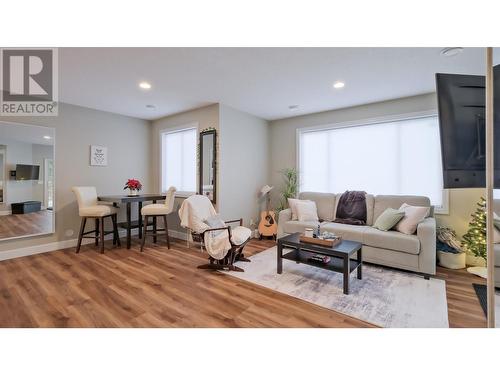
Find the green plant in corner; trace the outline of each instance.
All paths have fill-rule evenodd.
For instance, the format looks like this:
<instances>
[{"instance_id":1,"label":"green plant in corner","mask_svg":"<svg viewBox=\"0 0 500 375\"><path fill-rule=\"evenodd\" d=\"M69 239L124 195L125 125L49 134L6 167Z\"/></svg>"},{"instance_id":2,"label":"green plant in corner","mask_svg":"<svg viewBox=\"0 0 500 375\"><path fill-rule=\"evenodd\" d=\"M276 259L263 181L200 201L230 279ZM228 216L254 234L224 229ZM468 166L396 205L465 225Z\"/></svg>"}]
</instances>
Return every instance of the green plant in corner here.
<instances>
[{"instance_id":1,"label":"green plant in corner","mask_svg":"<svg viewBox=\"0 0 500 375\"><path fill-rule=\"evenodd\" d=\"M281 191L280 202L279 207L275 210L278 212L283 210L288 207L288 198L294 198L297 196L298 188L298 174L296 168L286 168L282 170L281 169L281 173L284 181L284 185Z\"/></svg>"}]
</instances>

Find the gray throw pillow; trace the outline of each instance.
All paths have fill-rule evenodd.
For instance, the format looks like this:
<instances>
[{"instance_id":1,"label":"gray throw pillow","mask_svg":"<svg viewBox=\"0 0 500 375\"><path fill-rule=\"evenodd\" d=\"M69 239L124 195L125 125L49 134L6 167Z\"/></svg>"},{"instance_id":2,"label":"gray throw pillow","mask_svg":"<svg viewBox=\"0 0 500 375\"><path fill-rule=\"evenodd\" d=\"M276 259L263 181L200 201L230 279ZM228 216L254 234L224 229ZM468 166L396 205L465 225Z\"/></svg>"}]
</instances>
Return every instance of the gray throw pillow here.
<instances>
[{"instance_id":1,"label":"gray throw pillow","mask_svg":"<svg viewBox=\"0 0 500 375\"><path fill-rule=\"evenodd\" d=\"M383 231L387 231L393 228L405 215L405 211L397 210L392 208L388 208L378 217L373 226L375 228Z\"/></svg>"},{"instance_id":2,"label":"gray throw pillow","mask_svg":"<svg viewBox=\"0 0 500 375\"><path fill-rule=\"evenodd\" d=\"M219 215L215 215L210 217L204 221L210 228L221 228L226 227L226 223L223 221ZM220 231L215 231L211 232L212 237L214 237L223 232L223 230L218 230Z\"/></svg>"}]
</instances>

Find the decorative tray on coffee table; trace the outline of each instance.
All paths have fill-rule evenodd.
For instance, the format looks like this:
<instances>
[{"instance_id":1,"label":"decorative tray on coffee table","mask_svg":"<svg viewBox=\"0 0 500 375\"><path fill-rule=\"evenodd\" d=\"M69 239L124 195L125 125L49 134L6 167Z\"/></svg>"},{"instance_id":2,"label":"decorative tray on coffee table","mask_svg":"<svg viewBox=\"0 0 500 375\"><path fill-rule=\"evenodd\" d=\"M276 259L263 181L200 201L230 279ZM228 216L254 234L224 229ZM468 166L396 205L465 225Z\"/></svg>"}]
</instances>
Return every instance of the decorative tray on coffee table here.
<instances>
[{"instance_id":1,"label":"decorative tray on coffee table","mask_svg":"<svg viewBox=\"0 0 500 375\"><path fill-rule=\"evenodd\" d=\"M329 247L333 247L342 242L342 238L338 236L335 238L319 238L307 237L303 235L299 236L300 242Z\"/></svg>"}]
</instances>

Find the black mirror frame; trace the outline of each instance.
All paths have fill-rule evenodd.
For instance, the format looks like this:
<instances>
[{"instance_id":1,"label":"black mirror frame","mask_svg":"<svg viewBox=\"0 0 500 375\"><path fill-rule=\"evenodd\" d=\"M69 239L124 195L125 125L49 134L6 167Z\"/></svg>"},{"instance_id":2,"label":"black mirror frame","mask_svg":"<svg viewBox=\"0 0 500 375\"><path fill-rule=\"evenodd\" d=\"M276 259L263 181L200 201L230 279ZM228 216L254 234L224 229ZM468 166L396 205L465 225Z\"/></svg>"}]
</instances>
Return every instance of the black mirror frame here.
<instances>
[{"instance_id":1,"label":"black mirror frame","mask_svg":"<svg viewBox=\"0 0 500 375\"><path fill-rule=\"evenodd\" d=\"M217 188L216 190L217 174L217 134L215 129L210 129L212 130L208 130L200 132L199 147L199 181L198 194L203 195L203 142L204 136L213 135L213 164L212 166L214 179L213 180L213 192L211 201L214 205L216 202L216 196Z\"/></svg>"}]
</instances>

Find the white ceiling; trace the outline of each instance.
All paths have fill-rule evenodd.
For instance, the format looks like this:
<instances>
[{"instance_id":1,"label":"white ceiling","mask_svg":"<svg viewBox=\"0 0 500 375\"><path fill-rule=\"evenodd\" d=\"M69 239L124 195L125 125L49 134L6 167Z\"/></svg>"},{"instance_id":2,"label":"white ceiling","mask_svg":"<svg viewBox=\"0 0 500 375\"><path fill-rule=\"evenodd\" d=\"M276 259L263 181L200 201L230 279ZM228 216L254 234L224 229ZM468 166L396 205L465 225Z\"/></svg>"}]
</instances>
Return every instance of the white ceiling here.
<instances>
[{"instance_id":1,"label":"white ceiling","mask_svg":"<svg viewBox=\"0 0 500 375\"><path fill-rule=\"evenodd\" d=\"M440 55L441 48L60 48L59 53L59 98L63 102L145 119L154 119L209 104L219 102L269 120L282 118L426 93L435 91L434 73L439 72L477 74L484 74L485 65L484 48L465 48L462 54L448 58ZM153 85L151 91L144 91L138 88L138 83L144 79ZM338 91L332 88L332 83L338 80L345 81L346 87ZM299 110L292 112L287 108L291 105L300 105ZM145 108L149 104L157 107L153 110Z\"/></svg>"}]
</instances>

